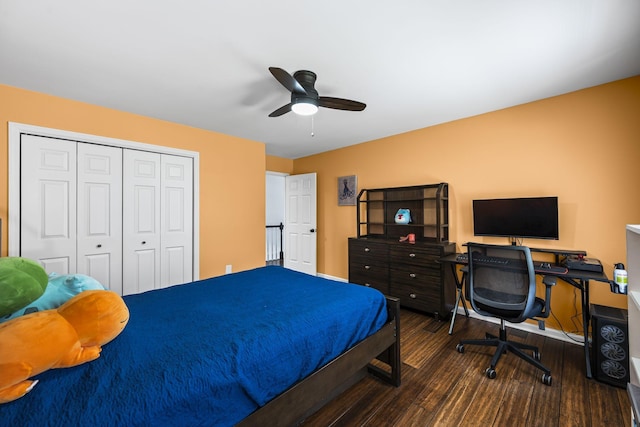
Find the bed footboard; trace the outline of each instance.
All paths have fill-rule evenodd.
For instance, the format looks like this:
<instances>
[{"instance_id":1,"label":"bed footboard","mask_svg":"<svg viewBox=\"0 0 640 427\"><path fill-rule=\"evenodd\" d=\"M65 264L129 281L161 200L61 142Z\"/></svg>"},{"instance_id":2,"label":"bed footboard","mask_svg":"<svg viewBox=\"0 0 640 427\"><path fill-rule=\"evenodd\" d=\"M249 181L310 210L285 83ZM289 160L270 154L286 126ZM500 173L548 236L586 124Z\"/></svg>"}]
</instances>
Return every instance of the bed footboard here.
<instances>
[{"instance_id":1,"label":"bed footboard","mask_svg":"<svg viewBox=\"0 0 640 427\"><path fill-rule=\"evenodd\" d=\"M385 337L381 339L388 343L391 338L391 334L393 335L394 343L383 351L376 359L380 360L388 365L389 370L386 370L376 365L368 364L369 373L396 387L400 386L401 382L401 368L400 345L400 303L398 298L390 297L387 296L387 309L389 321L386 326Z\"/></svg>"},{"instance_id":2,"label":"bed footboard","mask_svg":"<svg viewBox=\"0 0 640 427\"><path fill-rule=\"evenodd\" d=\"M401 384L400 333L400 308L399 299L387 296L388 321L379 331L359 343L309 376L278 396L236 425L241 427L256 426L287 426L296 425L312 414L329 401L341 393L365 375L368 370L371 374L396 387ZM388 370L369 363L376 358L388 364Z\"/></svg>"}]
</instances>

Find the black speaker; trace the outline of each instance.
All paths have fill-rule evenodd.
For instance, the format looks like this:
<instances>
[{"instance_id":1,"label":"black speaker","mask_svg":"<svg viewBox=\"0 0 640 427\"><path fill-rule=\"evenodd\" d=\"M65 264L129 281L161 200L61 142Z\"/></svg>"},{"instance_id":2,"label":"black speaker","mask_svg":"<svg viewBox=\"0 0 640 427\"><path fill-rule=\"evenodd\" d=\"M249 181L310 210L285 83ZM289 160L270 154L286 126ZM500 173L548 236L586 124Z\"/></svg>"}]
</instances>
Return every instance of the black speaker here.
<instances>
[{"instance_id":1,"label":"black speaker","mask_svg":"<svg viewBox=\"0 0 640 427\"><path fill-rule=\"evenodd\" d=\"M629 380L629 352L628 329L628 310L592 304L591 308L593 369L596 380L615 386L625 388Z\"/></svg>"}]
</instances>

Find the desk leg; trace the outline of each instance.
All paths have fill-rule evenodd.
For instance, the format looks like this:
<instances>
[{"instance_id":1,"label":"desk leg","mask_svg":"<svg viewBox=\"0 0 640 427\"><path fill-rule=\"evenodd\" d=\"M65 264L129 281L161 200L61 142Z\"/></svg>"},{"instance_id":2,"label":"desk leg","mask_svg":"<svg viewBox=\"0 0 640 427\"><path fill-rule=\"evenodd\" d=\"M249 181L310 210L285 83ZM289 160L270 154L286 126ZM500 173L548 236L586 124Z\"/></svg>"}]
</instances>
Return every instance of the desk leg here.
<instances>
[{"instance_id":1,"label":"desk leg","mask_svg":"<svg viewBox=\"0 0 640 427\"><path fill-rule=\"evenodd\" d=\"M592 378L592 370L590 353L589 332L590 311L589 290L589 282L582 280L580 282L581 287L582 311L584 338L584 349L586 373L586 377L590 379Z\"/></svg>"},{"instance_id":2,"label":"desk leg","mask_svg":"<svg viewBox=\"0 0 640 427\"><path fill-rule=\"evenodd\" d=\"M456 286L456 301L453 309L452 314L449 331L449 335L452 335L453 330L458 309L461 300L463 305L463 306L466 317L469 317L469 313L467 308L466 303L463 297L463 291L462 287L465 281L466 273L463 272L461 279L458 276L456 266L455 264L451 264L452 273L454 277Z\"/></svg>"}]
</instances>

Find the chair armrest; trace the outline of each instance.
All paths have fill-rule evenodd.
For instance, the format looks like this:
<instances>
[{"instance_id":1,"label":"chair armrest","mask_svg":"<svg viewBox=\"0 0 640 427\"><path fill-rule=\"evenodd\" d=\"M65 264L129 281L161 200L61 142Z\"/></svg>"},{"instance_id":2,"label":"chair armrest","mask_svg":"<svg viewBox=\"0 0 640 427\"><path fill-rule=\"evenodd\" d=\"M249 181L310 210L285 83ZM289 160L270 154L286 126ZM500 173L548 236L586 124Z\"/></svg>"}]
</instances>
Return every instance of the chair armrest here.
<instances>
[{"instance_id":1,"label":"chair armrest","mask_svg":"<svg viewBox=\"0 0 640 427\"><path fill-rule=\"evenodd\" d=\"M551 288L556 285L557 281L557 276L544 276L542 281L546 288L545 297L545 305L544 310L542 316L546 318L550 313L550 308Z\"/></svg>"}]
</instances>

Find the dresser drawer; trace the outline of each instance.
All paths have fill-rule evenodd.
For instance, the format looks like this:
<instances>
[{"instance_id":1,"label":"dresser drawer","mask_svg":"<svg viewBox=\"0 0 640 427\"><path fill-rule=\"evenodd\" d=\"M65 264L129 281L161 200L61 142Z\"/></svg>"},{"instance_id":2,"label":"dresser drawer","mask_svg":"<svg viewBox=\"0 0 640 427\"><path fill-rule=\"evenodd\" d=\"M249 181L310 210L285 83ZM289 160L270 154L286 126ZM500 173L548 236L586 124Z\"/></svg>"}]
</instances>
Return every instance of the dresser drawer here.
<instances>
[{"instance_id":1,"label":"dresser drawer","mask_svg":"<svg viewBox=\"0 0 640 427\"><path fill-rule=\"evenodd\" d=\"M392 281L389 287L390 294L400 299L401 305L419 310L430 312L442 316L444 313L439 313L440 309L440 298L438 289L433 287L413 286L409 284L396 283Z\"/></svg>"},{"instance_id":2,"label":"dresser drawer","mask_svg":"<svg viewBox=\"0 0 640 427\"><path fill-rule=\"evenodd\" d=\"M441 256L441 252L440 248L423 248L410 245L402 246L397 245L390 248L390 262L393 264L398 263L402 264L423 265L432 265L437 264L437 262Z\"/></svg>"},{"instance_id":3,"label":"dresser drawer","mask_svg":"<svg viewBox=\"0 0 640 427\"><path fill-rule=\"evenodd\" d=\"M349 265L349 281L356 283L364 284L363 281L388 282L389 278L389 270L387 265L382 266L374 264L351 261Z\"/></svg>"},{"instance_id":4,"label":"dresser drawer","mask_svg":"<svg viewBox=\"0 0 640 427\"><path fill-rule=\"evenodd\" d=\"M386 265L388 262L388 245L378 242L355 240L349 240L349 258L361 260L364 262L367 260L374 260L378 262L382 262Z\"/></svg>"},{"instance_id":5,"label":"dresser drawer","mask_svg":"<svg viewBox=\"0 0 640 427\"><path fill-rule=\"evenodd\" d=\"M383 266L354 262L350 262L349 267L349 282L372 287L379 290L388 296L389 293L389 276L388 278L389 271L387 266Z\"/></svg>"},{"instance_id":6,"label":"dresser drawer","mask_svg":"<svg viewBox=\"0 0 640 427\"><path fill-rule=\"evenodd\" d=\"M434 267L403 265L392 264L390 270L390 280L391 284L400 283L414 286L429 287L436 289L440 289L440 270L439 266Z\"/></svg>"}]
</instances>

